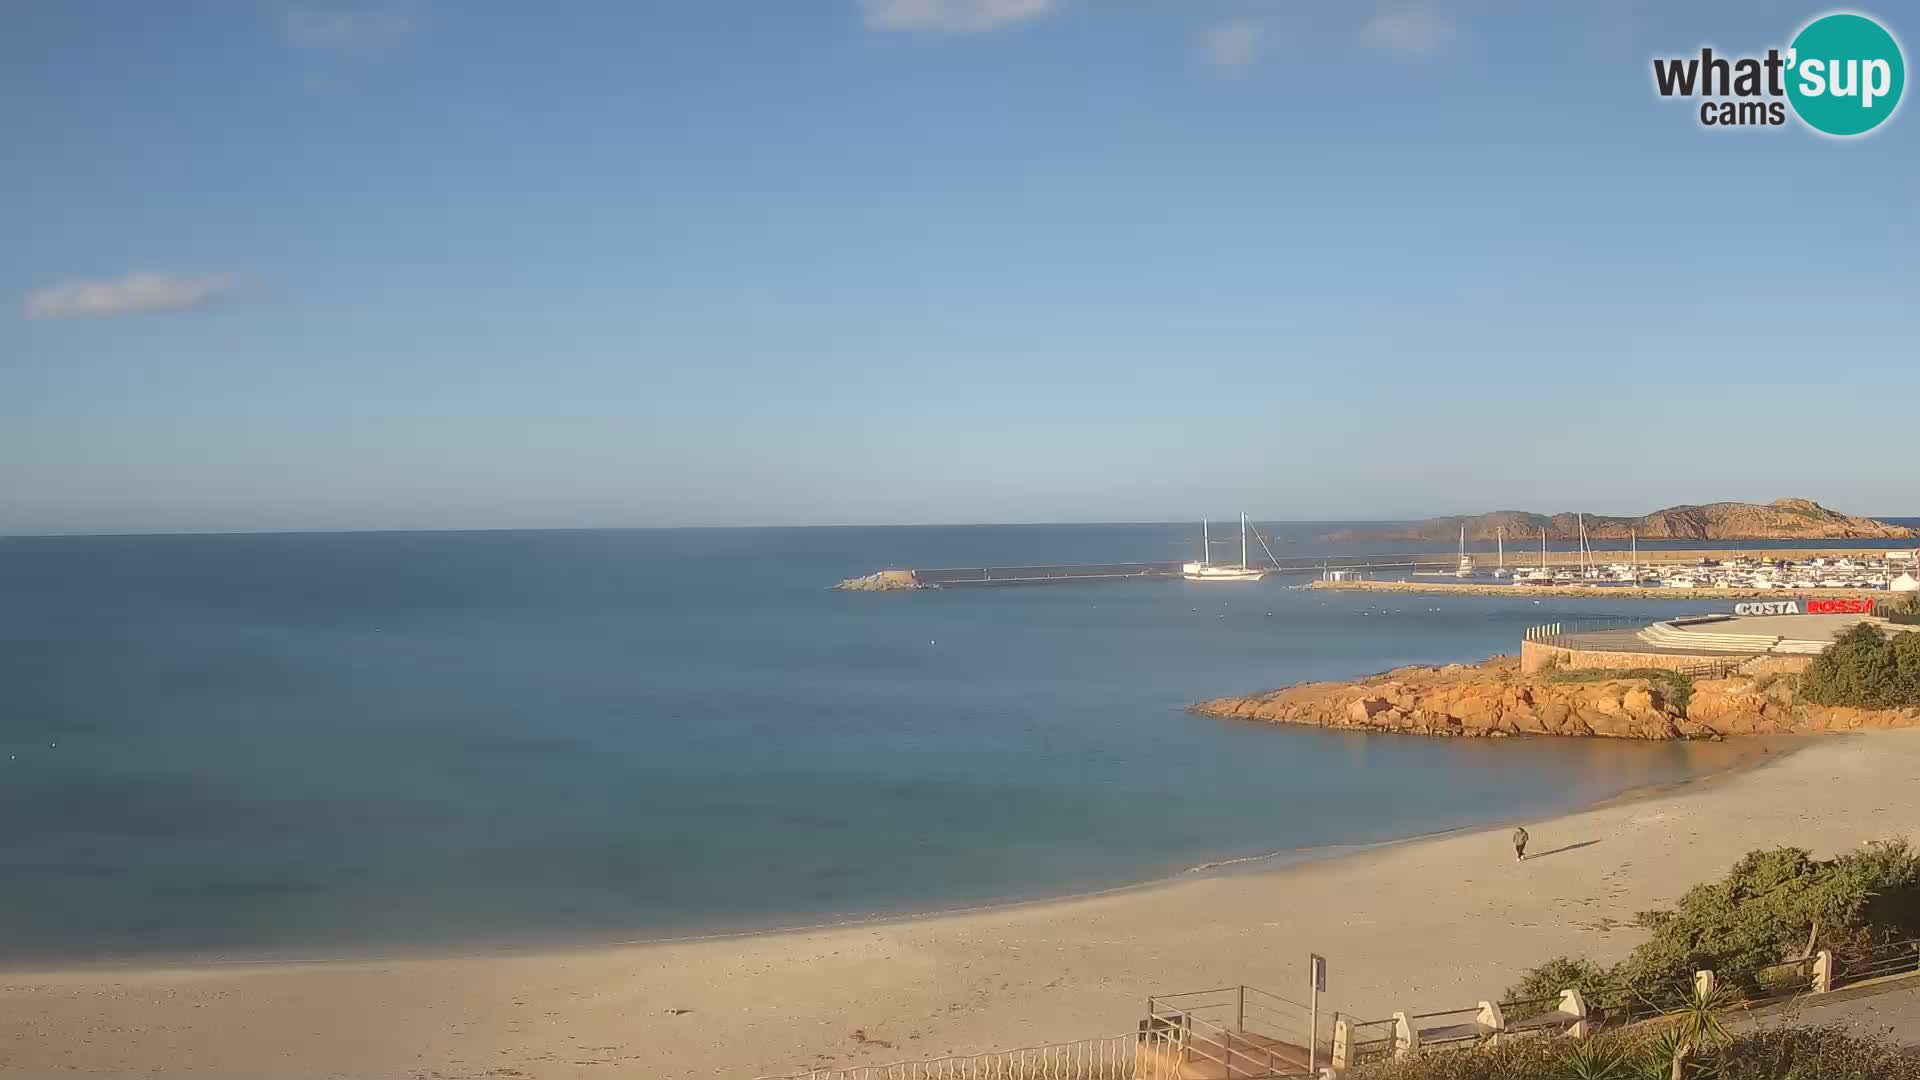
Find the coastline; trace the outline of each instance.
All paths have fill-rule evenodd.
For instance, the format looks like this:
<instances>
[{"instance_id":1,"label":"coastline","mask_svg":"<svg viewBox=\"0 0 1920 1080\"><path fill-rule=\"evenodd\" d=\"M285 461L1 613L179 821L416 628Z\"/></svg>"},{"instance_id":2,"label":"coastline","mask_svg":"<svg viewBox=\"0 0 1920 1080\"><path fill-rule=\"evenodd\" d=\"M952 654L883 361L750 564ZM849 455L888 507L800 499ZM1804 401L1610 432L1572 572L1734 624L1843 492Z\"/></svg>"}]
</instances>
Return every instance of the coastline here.
<instances>
[{"instance_id":1,"label":"coastline","mask_svg":"<svg viewBox=\"0 0 1920 1080\"><path fill-rule=\"evenodd\" d=\"M1798 741L1711 775L1620 794L1600 804L1529 824L1542 855L1515 870L1501 824L1400 841L1282 867L1216 870L1084 896L817 928L633 945L612 944L500 954L223 965L8 970L1 979L0 1075L99 1074L211 1075L309 1073L586 1076L616 1064L648 1074L744 1076L821 1064L874 1063L1128 1031L1145 995L1241 981L1285 991L1310 948L1334 960L1329 1008L1377 1015L1396 1008L1448 1007L1499 992L1522 967L1565 952L1614 959L1638 940L1631 913L1670 900L1753 846L1792 842L1824 851L1850 847L1920 813L1920 794L1904 790L1920 762L1920 732L1890 732ZM1406 889L1406 882L1447 882L1444 888Z\"/></svg>"},{"instance_id":2,"label":"coastline","mask_svg":"<svg viewBox=\"0 0 1920 1080\"><path fill-rule=\"evenodd\" d=\"M1015 911L1145 892L1208 878L1276 873L1399 846L1512 827L1523 818L1504 816L1375 840L1329 843L1233 855L1165 870L1139 880L1097 888L1012 897L956 906L867 913L813 921L636 936L538 937L410 946L403 943L370 944L364 948L291 947L273 952L168 952L12 961L0 956L0 980L16 973L204 969L510 958L742 940L921 922L937 919ZM1714 784L1772 764L1819 739L1818 735L1759 735L1722 744L1731 759L1717 767L1670 780L1631 786L1607 795L1557 808L1547 820ZM1205 717L1228 722L1266 724L1237 717Z\"/></svg>"}]
</instances>

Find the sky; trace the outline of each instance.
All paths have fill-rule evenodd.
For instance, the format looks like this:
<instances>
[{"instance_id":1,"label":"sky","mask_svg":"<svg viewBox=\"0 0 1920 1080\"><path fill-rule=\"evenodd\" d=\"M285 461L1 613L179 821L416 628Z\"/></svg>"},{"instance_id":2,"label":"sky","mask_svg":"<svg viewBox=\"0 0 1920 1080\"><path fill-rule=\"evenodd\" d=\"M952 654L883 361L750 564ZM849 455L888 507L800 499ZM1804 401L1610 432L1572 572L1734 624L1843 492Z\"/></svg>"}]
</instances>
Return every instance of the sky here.
<instances>
[{"instance_id":1,"label":"sky","mask_svg":"<svg viewBox=\"0 0 1920 1080\"><path fill-rule=\"evenodd\" d=\"M1920 121L1909 104L1871 136L1832 140L1798 126L1714 131L1652 89L1650 58L1781 46L1824 6L1784 3L1480 3L1444 0L649 0L643 3L10 0L0 18L0 533L1148 520L1396 518L1502 509L1638 513L1674 503L1806 496L1853 513L1918 514ZM1920 13L1888 4L1884 23L1920 41Z\"/></svg>"}]
</instances>

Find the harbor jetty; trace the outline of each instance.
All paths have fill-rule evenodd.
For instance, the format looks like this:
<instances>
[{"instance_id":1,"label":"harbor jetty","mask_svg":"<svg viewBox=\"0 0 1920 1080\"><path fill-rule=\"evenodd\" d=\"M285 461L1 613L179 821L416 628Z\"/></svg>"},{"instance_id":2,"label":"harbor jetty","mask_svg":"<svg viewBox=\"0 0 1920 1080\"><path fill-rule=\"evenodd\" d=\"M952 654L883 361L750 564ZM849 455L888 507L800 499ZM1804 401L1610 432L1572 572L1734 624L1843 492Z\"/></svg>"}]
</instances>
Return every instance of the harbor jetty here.
<instances>
[{"instance_id":1,"label":"harbor jetty","mask_svg":"<svg viewBox=\"0 0 1920 1080\"><path fill-rule=\"evenodd\" d=\"M956 587L1048 584L1121 580L1180 579L1184 563L1180 561L1006 566L950 567L926 569L890 569L841 581L835 588L851 591L892 591ZM1273 575L1317 576L1331 569L1353 572L1439 573L1453 571L1458 562L1456 556L1433 554L1391 554L1251 562L1250 567Z\"/></svg>"}]
</instances>

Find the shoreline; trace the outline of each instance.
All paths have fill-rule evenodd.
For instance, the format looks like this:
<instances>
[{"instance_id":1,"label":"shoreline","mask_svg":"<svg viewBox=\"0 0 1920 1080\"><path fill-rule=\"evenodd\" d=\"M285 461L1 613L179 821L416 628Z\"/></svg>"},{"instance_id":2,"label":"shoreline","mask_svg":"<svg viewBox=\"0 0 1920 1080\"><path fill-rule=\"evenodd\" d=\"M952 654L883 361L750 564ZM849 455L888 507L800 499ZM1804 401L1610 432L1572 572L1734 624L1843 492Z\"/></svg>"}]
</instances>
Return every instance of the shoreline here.
<instances>
[{"instance_id":1,"label":"shoreline","mask_svg":"<svg viewBox=\"0 0 1920 1080\"><path fill-rule=\"evenodd\" d=\"M968 905L847 916L816 921L654 936L530 937L413 946L395 943L366 945L365 950L293 947L286 951L229 954L180 952L11 961L0 956L0 978L56 972L292 967L350 964L483 960L747 940L857 928L905 925L950 918L1024 910L1145 892L1210 878L1274 874L1397 847L1509 827L1521 821L1549 820L1713 785L1778 762L1819 739L1820 735L1760 735L1726 742L1733 760L1702 772L1662 782L1634 785L1603 797L1558 808L1546 818L1501 817L1383 839L1282 848L1197 863L1135 881L1095 889L993 900ZM1263 721L1206 716L1214 720L1272 726Z\"/></svg>"},{"instance_id":2,"label":"shoreline","mask_svg":"<svg viewBox=\"0 0 1920 1080\"><path fill-rule=\"evenodd\" d=\"M1665 905L1751 848L1795 843L1825 855L1912 825L1920 805L1906 778L1920 768L1920 732L1897 731L1777 743L1713 773L1621 792L1599 803L1527 822L1540 852L1515 866L1502 822L1398 840L1278 867L1222 868L1086 895L802 929L628 945L612 943L475 955L177 966L64 967L5 971L0 995L0 1076L289 1074L593 1076L612 1063L639 1074L728 1077L775 1074L816 1064L870 1064L1075 1039L1130 1029L1145 995L1242 982L1285 992L1311 949L1334 961L1329 1009L1368 1014L1459 1006L1499 992L1525 967L1562 953L1614 960L1639 940L1632 912Z\"/></svg>"}]
</instances>

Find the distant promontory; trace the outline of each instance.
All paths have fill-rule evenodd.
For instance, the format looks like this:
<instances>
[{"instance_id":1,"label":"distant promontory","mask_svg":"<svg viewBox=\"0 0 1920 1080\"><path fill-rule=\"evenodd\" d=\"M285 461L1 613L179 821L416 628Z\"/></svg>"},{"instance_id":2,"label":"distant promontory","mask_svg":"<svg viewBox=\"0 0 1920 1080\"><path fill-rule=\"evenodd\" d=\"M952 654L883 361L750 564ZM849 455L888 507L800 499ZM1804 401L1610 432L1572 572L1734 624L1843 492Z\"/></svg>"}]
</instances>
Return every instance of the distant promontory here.
<instances>
[{"instance_id":1,"label":"distant promontory","mask_svg":"<svg viewBox=\"0 0 1920 1080\"><path fill-rule=\"evenodd\" d=\"M1539 537L1543 528L1550 540L1578 539L1582 516L1588 540L1665 539L1696 540L1852 539L1909 539L1920 536L1919 530L1875 519L1838 513L1807 499L1786 498L1765 504L1734 502L1674 506L1637 517L1566 513L1547 515L1517 511L1500 511L1478 515L1440 517L1417 522L1348 528L1324 535L1329 542L1368 541L1440 542L1456 540L1463 526L1469 541L1491 541L1502 534L1510 542Z\"/></svg>"}]
</instances>

